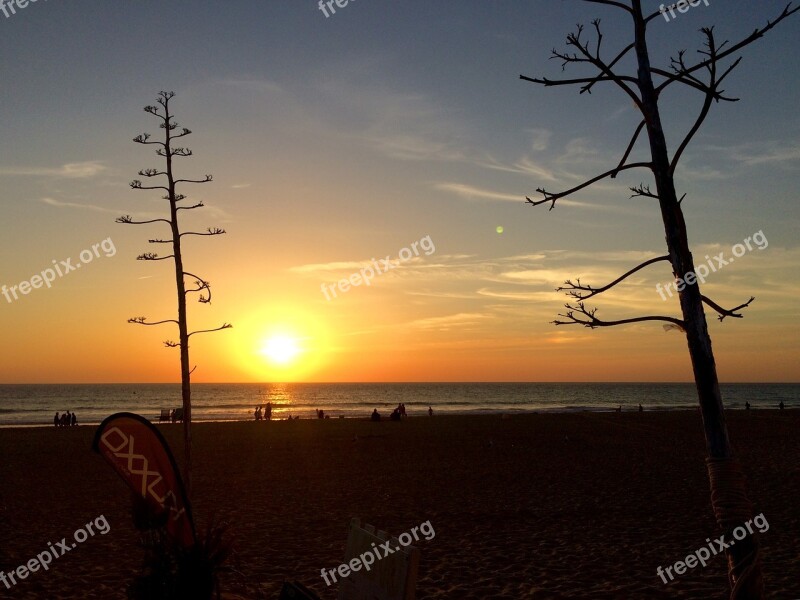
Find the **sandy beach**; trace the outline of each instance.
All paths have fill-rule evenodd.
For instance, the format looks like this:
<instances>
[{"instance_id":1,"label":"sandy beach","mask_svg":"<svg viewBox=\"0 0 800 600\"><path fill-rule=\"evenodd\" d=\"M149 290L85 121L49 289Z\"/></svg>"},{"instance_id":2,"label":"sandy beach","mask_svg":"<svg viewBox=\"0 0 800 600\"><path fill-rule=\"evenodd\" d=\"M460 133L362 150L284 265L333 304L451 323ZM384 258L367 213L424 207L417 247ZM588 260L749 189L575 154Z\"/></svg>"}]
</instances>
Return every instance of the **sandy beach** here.
<instances>
[{"instance_id":1,"label":"sandy beach","mask_svg":"<svg viewBox=\"0 0 800 600\"><path fill-rule=\"evenodd\" d=\"M324 584L319 569L336 567L342 561L348 520L354 516L396 535L429 520L436 537L417 544L422 556L416 597L442 599L679 598L726 599L725 560L719 555L664 586L655 571L686 557L717 532L710 507L700 416L692 412L533 414L501 419L499 415L411 418L401 423L346 420L216 423L194 425L194 513L199 530L212 518L230 523L234 541L233 573L225 575L223 592L227 598L277 598L282 580L300 580L325 598L336 598L336 590ZM0 429L0 532L0 569L8 573L90 521L104 515L111 529L104 535L94 535L52 563L49 570L32 573L9 590L0 585L0 597L27 599L62 598L125 598L125 588L139 568L142 556L129 514L129 493L120 479L90 446L95 427ZM751 499L770 525L760 537L769 598L800 599L800 442L800 411L729 412L730 433L747 476ZM161 428L180 462L182 427L170 424Z\"/></svg>"}]
</instances>

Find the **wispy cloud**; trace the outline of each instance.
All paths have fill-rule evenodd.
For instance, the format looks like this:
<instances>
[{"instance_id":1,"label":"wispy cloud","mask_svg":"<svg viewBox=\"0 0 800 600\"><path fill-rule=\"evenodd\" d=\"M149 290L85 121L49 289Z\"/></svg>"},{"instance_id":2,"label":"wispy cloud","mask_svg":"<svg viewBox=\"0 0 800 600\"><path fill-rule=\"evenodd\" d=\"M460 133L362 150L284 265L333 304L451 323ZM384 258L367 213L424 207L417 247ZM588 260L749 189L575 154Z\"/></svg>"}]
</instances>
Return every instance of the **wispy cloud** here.
<instances>
[{"instance_id":1,"label":"wispy cloud","mask_svg":"<svg viewBox=\"0 0 800 600\"><path fill-rule=\"evenodd\" d=\"M430 330L447 331L454 329L464 330L476 325L493 317L480 313L458 313L456 314L438 317L433 317L415 320L407 324L408 326L420 329Z\"/></svg>"},{"instance_id":2,"label":"wispy cloud","mask_svg":"<svg viewBox=\"0 0 800 600\"><path fill-rule=\"evenodd\" d=\"M334 106L346 119L346 128L340 132L357 142L367 145L392 158L411 161L460 161L465 159L463 148L468 147L464 133L467 128L465 124L458 123L452 112L428 94L419 92L393 89L372 82L364 83L364 72L377 72L384 68L379 59L373 60L358 60L346 67L340 79L325 78L323 82L314 86L312 98L323 103L332 111ZM304 104L312 104L307 98L303 98Z\"/></svg>"},{"instance_id":3,"label":"wispy cloud","mask_svg":"<svg viewBox=\"0 0 800 600\"><path fill-rule=\"evenodd\" d=\"M67 163L58 168L35 167L0 167L0 175L17 176L39 176L72 179L84 179L94 177L106 171L108 168L98 161L85 161L87 162Z\"/></svg>"},{"instance_id":4,"label":"wispy cloud","mask_svg":"<svg viewBox=\"0 0 800 600\"><path fill-rule=\"evenodd\" d=\"M528 156L525 156L511 164L503 164L492 158L478 165L493 170L528 175L540 180L555 181L558 179L553 171L536 162Z\"/></svg>"},{"instance_id":5,"label":"wispy cloud","mask_svg":"<svg viewBox=\"0 0 800 600\"><path fill-rule=\"evenodd\" d=\"M465 198L480 199L485 199L497 201L507 201L520 202L524 201L524 195L520 194L510 194L488 190L465 184L450 182L443 182L433 185L437 189L449 192Z\"/></svg>"},{"instance_id":6,"label":"wispy cloud","mask_svg":"<svg viewBox=\"0 0 800 600\"><path fill-rule=\"evenodd\" d=\"M326 273L341 271L354 271L371 264L369 261L335 261L327 263L315 263L290 267L287 271L303 274Z\"/></svg>"},{"instance_id":7,"label":"wispy cloud","mask_svg":"<svg viewBox=\"0 0 800 600\"><path fill-rule=\"evenodd\" d=\"M766 141L762 142L752 142L728 146L707 146L708 151L717 151L725 154L735 161L748 166L755 166L764 164L783 163L788 163L800 160L800 144L793 142Z\"/></svg>"},{"instance_id":8,"label":"wispy cloud","mask_svg":"<svg viewBox=\"0 0 800 600\"><path fill-rule=\"evenodd\" d=\"M420 94L410 94L382 93L372 90L371 98L374 102L371 108L372 115L368 126L362 135L367 142L391 157L406 160L414 160L463 161L467 159L464 149L467 145L463 137L463 128L457 126L448 115L425 96ZM364 97L360 95L360 103L364 102Z\"/></svg>"},{"instance_id":9,"label":"wispy cloud","mask_svg":"<svg viewBox=\"0 0 800 600\"><path fill-rule=\"evenodd\" d=\"M559 299L555 291L535 291L531 292L499 291L495 291L488 288L480 288L477 292L478 295L485 297L496 299L530 302L546 302L551 303Z\"/></svg>"},{"instance_id":10,"label":"wispy cloud","mask_svg":"<svg viewBox=\"0 0 800 600\"><path fill-rule=\"evenodd\" d=\"M542 152L548 149L552 135L552 131L540 128L533 128L526 130L531 136L531 150L535 152Z\"/></svg>"},{"instance_id":11,"label":"wispy cloud","mask_svg":"<svg viewBox=\"0 0 800 600\"><path fill-rule=\"evenodd\" d=\"M564 272L561 268L556 270L550 269L529 269L520 271L511 271L502 273L501 277L516 281L528 283L533 283L546 284L552 287L561 283L564 279Z\"/></svg>"},{"instance_id":12,"label":"wispy cloud","mask_svg":"<svg viewBox=\"0 0 800 600\"><path fill-rule=\"evenodd\" d=\"M61 208L66 208L95 211L100 212L111 213L119 215L123 214L124 211L87 204L69 202L65 202L48 197L41 198L41 202L50 206Z\"/></svg>"},{"instance_id":13,"label":"wispy cloud","mask_svg":"<svg viewBox=\"0 0 800 600\"><path fill-rule=\"evenodd\" d=\"M451 182L440 182L434 184L434 188L443 191L452 193L466 199L499 201L525 203L526 194L522 194L516 195L482 188L466 184ZM564 199L560 199L557 203L562 206L581 207L596 210L610 211L621 210L617 207L590 203L576 200Z\"/></svg>"}]
</instances>

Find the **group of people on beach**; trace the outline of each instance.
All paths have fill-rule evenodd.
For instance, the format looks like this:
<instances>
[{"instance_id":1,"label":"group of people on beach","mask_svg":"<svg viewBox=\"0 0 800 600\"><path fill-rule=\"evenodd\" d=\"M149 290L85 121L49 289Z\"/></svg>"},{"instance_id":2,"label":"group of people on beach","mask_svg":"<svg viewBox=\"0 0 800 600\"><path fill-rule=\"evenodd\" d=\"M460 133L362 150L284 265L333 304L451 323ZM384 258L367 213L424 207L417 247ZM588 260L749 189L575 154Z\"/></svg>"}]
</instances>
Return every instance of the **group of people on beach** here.
<instances>
[{"instance_id":1,"label":"group of people on beach","mask_svg":"<svg viewBox=\"0 0 800 600\"><path fill-rule=\"evenodd\" d=\"M392 412L389 418L393 421L399 421L406 417L407 417L406 408L404 403L400 403ZM381 416L377 409L374 409L370 417L371 421L381 421ZM428 416L433 416L433 410L431 406L429 406L428 411Z\"/></svg>"},{"instance_id":2,"label":"group of people on beach","mask_svg":"<svg viewBox=\"0 0 800 600\"><path fill-rule=\"evenodd\" d=\"M779 410L784 410L785 408L785 403L781 400L778 405ZM751 405L748 400L747 402L746 400L745 406L745 410L749 410L751 409Z\"/></svg>"},{"instance_id":3,"label":"group of people on beach","mask_svg":"<svg viewBox=\"0 0 800 600\"><path fill-rule=\"evenodd\" d=\"M59 416L59 412L56 412L54 416L53 422L55 427L73 426L77 426L77 418L75 413L70 413L67 409L63 414Z\"/></svg>"},{"instance_id":4,"label":"group of people on beach","mask_svg":"<svg viewBox=\"0 0 800 600\"><path fill-rule=\"evenodd\" d=\"M271 420L272 416L272 405L269 401L264 407L263 414L261 404L256 407L253 414L256 421L263 420ZM392 411L389 418L393 421L400 421L407 416L406 408L404 403L399 403L397 407ZM328 419L331 417L322 409L315 409L315 414L318 419ZM369 418L373 421L381 421L381 416L376 408ZM433 409L429 405L428 412L428 416L433 416ZM287 420L293 420L290 414ZM299 419L299 417L294 417L294 419Z\"/></svg>"},{"instance_id":5,"label":"group of people on beach","mask_svg":"<svg viewBox=\"0 0 800 600\"><path fill-rule=\"evenodd\" d=\"M399 421L403 418L407 416L405 406L403 403L400 403L392 412L389 418L393 421ZM370 417L370 421L381 421L381 416L377 409L374 409Z\"/></svg>"},{"instance_id":6,"label":"group of people on beach","mask_svg":"<svg viewBox=\"0 0 800 600\"><path fill-rule=\"evenodd\" d=\"M271 420L272 414L272 405L270 401L265 405L262 416L262 408L260 405L255 408L254 415L256 421L262 420Z\"/></svg>"}]
</instances>

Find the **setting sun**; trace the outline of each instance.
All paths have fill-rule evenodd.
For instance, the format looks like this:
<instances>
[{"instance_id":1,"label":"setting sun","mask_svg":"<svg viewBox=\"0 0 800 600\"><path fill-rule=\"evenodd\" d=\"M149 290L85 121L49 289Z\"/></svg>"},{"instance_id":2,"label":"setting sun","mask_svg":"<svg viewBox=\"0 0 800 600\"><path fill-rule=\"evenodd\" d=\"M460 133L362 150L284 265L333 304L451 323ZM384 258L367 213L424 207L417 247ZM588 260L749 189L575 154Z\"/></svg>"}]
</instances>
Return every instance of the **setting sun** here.
<instances>
[{"instance_id":1,"label":"setting sun","mask_svg":"<svg viewBox=\"0 0 800 600\"><path fill-rule=\"evenodd\" d=\"M288 336L273 336L267 340L261 350L261 353L268 358L274 363L281 365L287 365L291 363L300 352L300 350L295 339Z\"/></svg>"}]
</instances>

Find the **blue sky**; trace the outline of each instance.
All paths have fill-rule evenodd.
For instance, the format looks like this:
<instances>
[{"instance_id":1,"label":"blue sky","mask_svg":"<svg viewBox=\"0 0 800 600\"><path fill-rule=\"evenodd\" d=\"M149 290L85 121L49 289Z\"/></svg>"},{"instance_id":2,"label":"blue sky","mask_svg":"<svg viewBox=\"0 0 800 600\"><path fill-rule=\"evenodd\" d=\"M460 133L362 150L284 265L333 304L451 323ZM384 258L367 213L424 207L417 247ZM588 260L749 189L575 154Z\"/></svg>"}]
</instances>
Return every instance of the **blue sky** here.
<instances>
[{"instance_id":1,"label":"blue sky","mask_svg":"<svg viewBox=\"0 0 800 600\"><path fill-rule=\"evenodd\" d=\"M612 167L637 123L632 102L608 86L580 96L574 88L543 88L519 80L519 74L559 77L561 64L548 58L577 23L601 17L608 52L630 39L626 17L613 9L576 1L492 2L352 1L327 19L314 1L39 1L0 21L0 98L0 206L3 210L0 282L12 285L110 235L120 251L112 258L16 302L0 304L0 323L14 348L0 381L38 380L41 338L54 335L63 341L50 351L55 364L66 349L77 358L47 377L94 381L169 380L175 358L157 348L162 335L130 329L127 316L171 311L169 271L133 261L152 232L113 224L116 215L154 215L164 208L156 198L127 188L138 169L159 164L147 149L129 141L142 131L157 132L143 109L161 89L174 90L177 120L195 132L186 142L196 154L180 167L186 175L214 174L215 183L188 191L210 208L188 222L226 227L229 236L191 246L191 255L218 287L213 312L197 312L198 323L233 320L263 336L283 323L318 320L305 334L314 368L284 374L261 364L242 368L256 339L231 336L198 344L197 354L217 369L198 376L209 380L308 379L565 379L569 352L611 348L618 360L592 370L582 379L686 379L685 343L676 335L638 362L642 344L658 333L641 326L610 334L548 326L564 302L552 287L575 275L600 283L665 250L657 206L645 199L628 199L627 186L647 181L646 172L602 183L551 212L522 203L540 185L557 190ZM730 378L787 380L794 372L786 356L797 356L796 294L800 117L796 112L798 21L796 16L742 53L745 59L724 87L741 102L717 105L682 161L677 178L696 258L763 230L770 245L716 274L708 289L724 304L737 305L752 294L759 298L744 320L719 324L722 373ZM651 24L651 60L662 67L682 47L691 61L702 42L698 28L713 24L718 38L737 40L779 13L784 2L710 1L668 23L658 19ZM358 262L388 255L429 234L437 252L330 303L321 295L319 285L347 276ZM666 308L653 289L671 276L658 268L615 297L597 304L610 317ZM697 113L700 97L678 90L661 102L672 149ZM776 360L744 370L748 353L768 338L774 341ZM68 345L89 328L87 345ZM124 364L152 346L153 356ZM398 366L386 371L375 356ZM247 349L226 359L235 344ZM105 364L112 345L116 366Z\"/></svg>"}]
</instances>

